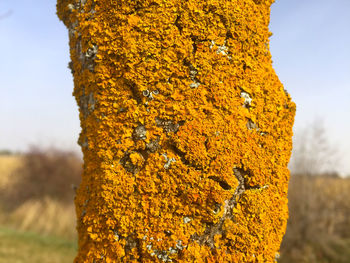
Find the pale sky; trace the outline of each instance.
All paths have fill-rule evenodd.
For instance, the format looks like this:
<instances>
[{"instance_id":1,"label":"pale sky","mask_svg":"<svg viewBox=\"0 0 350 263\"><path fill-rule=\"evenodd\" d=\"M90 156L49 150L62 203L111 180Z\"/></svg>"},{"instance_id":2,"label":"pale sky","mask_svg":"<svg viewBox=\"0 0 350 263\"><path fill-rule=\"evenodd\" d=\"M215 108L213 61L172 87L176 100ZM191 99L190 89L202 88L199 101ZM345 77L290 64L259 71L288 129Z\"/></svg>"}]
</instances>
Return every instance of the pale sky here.
<instances>
[{"instance_id":1,"label":"pale sky","mask_svg":"<svg viewBox=\"0 0 350 263\"><path fill-rule=\"evenodd\" d=\"M0 17L8 11L12 11L11 15L0 19L0 50L1 54L0 71L1 82L0 89L0 149L25 150L29 144L51 145L81 151L76 143L80 131L77 106L72 95L73 85L71 73L67 66L69 61L68 32L55 15L55 0L0 0ZM270 30L274 33L271 39L271 51L276 72L297 105L297 113L294 129L297 132L307 125L313 124L316 118L323 119L330 143L336 147L341 158L335 170L344 175L350 173L350 14L350 0L278 0L272 6Z\"/></svg>"}]
</instances>

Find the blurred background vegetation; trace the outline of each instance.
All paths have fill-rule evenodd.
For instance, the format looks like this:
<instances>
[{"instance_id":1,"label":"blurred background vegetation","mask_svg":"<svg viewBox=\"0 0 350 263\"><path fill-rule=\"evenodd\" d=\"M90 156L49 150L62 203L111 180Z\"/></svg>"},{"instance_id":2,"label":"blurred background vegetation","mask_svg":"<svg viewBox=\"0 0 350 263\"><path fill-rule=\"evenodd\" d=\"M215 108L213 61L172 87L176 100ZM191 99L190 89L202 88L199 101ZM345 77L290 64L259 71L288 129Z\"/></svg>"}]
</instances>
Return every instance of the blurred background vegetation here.
<instances>
[{"instance_id":1,"label":"blurred background vegetation","mask_svg":"<svg viewBox=\"0 0 350 263\"><path fill-rule=\"evenodd\" d=\"M39 262L43 263L60 262L72 262L76 252L75 212L73 204L75 189L79 184L82 167L81 155L70 151L54 148L30 147L28 151L21 153L14 153L4 150L0 152L0 262ZM290 216L286 234L282 244L279 262L285 263L289 262L312 263L350 262L350 177L340 177L336 171L337 151L327 140L327 135L324 127L319 122L318 125L312 125L296 134L294 141L294 148L293 157L290 164L292 173L289 188L289 200Z\"/></svg>"},{"instance_id":2,"label":"blurred background vegetation","mask_svg":"<svg viewBox=\"0 0 350 263\"><path fill-rule=\"evenodd\" d=\"M37 263L54 263L73 262L77 247L76 242L75 223L74 190L79 183L82 169L82 160L78 154L70 151L53 148L30 147L28 151L21 153L12 153L6 150L0 151L0 262Z\"/></svg>"}]
</instances>

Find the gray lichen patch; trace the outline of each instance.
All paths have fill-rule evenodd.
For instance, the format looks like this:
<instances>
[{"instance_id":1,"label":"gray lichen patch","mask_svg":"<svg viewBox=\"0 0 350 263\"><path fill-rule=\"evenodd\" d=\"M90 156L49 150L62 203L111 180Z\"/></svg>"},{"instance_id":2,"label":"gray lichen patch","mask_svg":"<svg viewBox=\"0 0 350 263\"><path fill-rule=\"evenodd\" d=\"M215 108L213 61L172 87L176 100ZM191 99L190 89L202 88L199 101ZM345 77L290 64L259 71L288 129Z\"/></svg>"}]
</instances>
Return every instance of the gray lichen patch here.
<instances>
[{"instance_id":1,"label":"gray lichen patch","mask_svg":"<svg viewBox=\"0 0 350 263\"><path fill-rule=\"evenodd\" d=\"M172 262L172 261L171 257L170 259L167 253L167 251L163 251L155 250L151 253L152 256L156 256L156 257L164 262Z\"/></svg>"},{"instance_id":2,"label":"gray lichen patch","mask_svg":"<svg viewBox=\"0 0 350 263\"><path fill-rule=\"evenodd\" d=\"M70 4L67 5L67 6L69 10L69 11L73 11L75 8L75 6L74 5L70 3Z\"/></svg>"},{"instance_id":3,"label":"gray lichen patch","mask_svg":"<svg viewBox=\"0 0 350 263\"><path fill-rule=\"evenodd\" d=\"M76 32L76 28L78 24L78 22L73 22L68 29L69 35L71 37L73 37Z\"/></svg>"},{"instance_id":4,"label":"gray lichen patch","mask_svg":"<svg viewBox=\"0 0 350 263\"><path fill-rule=\"evenodd\" d=\"M195 77L198 73L197 69L191 64L190 65L190 76L191 78L195 78Z\"/></svg>"},{"instance_id":5,"label":"gray lichen patch","mask_svg":"<svg viewBox=\"0 0 350 263\"><path fill-rule=\"evenodd\" d=\"M199 81L196 77L196 76L198 73L197 69L191 64L190 65L190 77L193 82L190 85L191 88L196 88L200 86L200 82Z\"/></svg>"},{"instance_id":6,"label":"gray lichen patch","mask_svg":"<svg viewBox=\"0 0 350 263\"><path fill-rule=\"evenodd\" d=\"M184 246L182 243L182 240L177 240L175 245L173 248L172 246L167 249L168 250L162 250L154 249L153 246L152 242L150 242L145 246L152 257L155 257L164 262L172 262L171 255L173 255L186 248L188 246ZM158 242L162 240L163 239L157 239ZM150 240L155 240L152 238L150 238Z\"/></svg>"},{"instance_id":7,"label":"gray lichen patch","mask_svg":"<svg viewBox=\"0 0 350 263\"><path fill-rule=\"evenodd\" d=\"M257 125L250 119L249 118L246 125L248 129L249 130L256 129L258 132L259 129Z\"/></svg>"},{"instance_id":8,"label":"gray lichen patch","mask_svg":"<svg viewBox=\"0 0 350 263\"><path fill-rule=\"evenodd\" d=\"M198 88L200 86L200 82L195 81L191 83L190 86L192 88Z\"/></svg>"},{"instance_id":9,"label":"gray lichen patch","mask_svg":"<svg viewBox=\"0 0 350 263\"><path fill-rule=\"evenodd\" d=\"M146 137L147 131L144 125L140 125L138 126L134 129L133 136L134 140L144 140L148 137Z\"/></svg>"},{"instance_id":10,"label":"gray lichen patch","mask_svg":"<svg viewBox=\"0 0 350 263\"><path fill-rule=\"evenodd\" d=\"M187 247L188 246L186 246L182 244L182 240L177 240L176 247L176 249L181 250L182 250Z\"/></svg>"},{"instance_id":11,"label":"gray lichen patch","mask_svg":"<svg viewBox=\"0 0 350 263\"><path fill-rule=\"evenodd\" d=\"M126 239L126 243L124 248L125 254L128 254L132 249L137 247L138 243L137 239L136 238L136 237L131 236L127 236Z\"/></svg>"},{"instance_id":12,"label":"gray lichen patch","mask_svg":"<svg viewBox=\"0 0 350 263\"><path fill-rule=\"evenodd\" d=\"M114 237L115 241L119 241L120 237L120 236L117 231L114 231Z\"/></svg>"},{"instance_id":13,"label":"gray lichen patch","mask_svg":"<svg viewBox=\"0 0 350 263\"><path fill-rule=\"evenodd\" d=\"M241 92L241 97L244 98L244 102L243 107L247 107L246 108L250 107L252 102L252 98L251 98L250 94L244 91Z\"/></svg>"},{"instance_id":14,"label":"gray lichen patch","mask_svg":"<svg viewBox=\"0 0 350 263\"><path fill-rule=\"evenodd\" d=\"M146 248L149 250L153 249L152 248L152 243L150 243L146 245Z\"/></svg>"},{"instance_id":15,"label":"gray lichen patch","mask_svg":"<svg viewBox=\"0 0 350 263\"><path fill-rule=\"evenodd\" d=\"M84 53L83 54L81 40L79 37L78 40L75 49L76 47L76 53L77 53L79 57L78 58L80 61L82 66L82 70L87 69L92 72L94 71L95 63L95 59L98 52L98 46L94 44Z\"/></svg>"},{"instance_id":16,"label":"gray lichen patch","mask_svg":"<svg viewBox=\"0 0 350 263\"><path fill-rule=\"evenodd\" d=\"M175 246L176 247L168 247L170 248L166 250L162 250L152 249L152 243L150 243L145 247L151 252L150 254L151 256L155 256L156 257L164 262L170 262L174 261L170 258L170 255L173 255L179 253L179 252L187 247L182 244L182 240L177 240Z\"/></svg>"},{"instance_id":17,"label":"gray lichen patch","mask_svg":"<svg viewBox=\"0 0 350 263\"><path fill-rule=\"evenodd\" d=\"M178 123L174 123L170 120L167 120L161 119L158 117L156 117L155 120L155 122L158 127L162 127L165 132L167 133L174 132L174 133L177 132L180 126Z\"/></svg>"},{"instance_id":18,"label":"gray lichen patch","mask_svg":"<svg viewBox=\"0 0 350 263\"><path fill-rule=\"evenodd\" d=\"M183 220L184 224L186 224L190 222L191 220L192 219L188 217L184 217Z\"/></svg>"},{"instance_id":19,"label":"gray lichen patch","mask_svg":"<svg viewBox=\"0 0 350 263\"><path fill-rule=\"evenodd\" d=\"M80 108L83 114L84 118L88 118L87 117L92 111L94 111L95 107L96 101L94 97L94 95L91 91L89 94L85 94L85 89L83 87L83 94L84 95L80 96Z\"/></svg>"},{"instance_id":20,"label":"gray lichen patch","mask_svg":"<svg viewBox=\"0 0 350 263\"><path fill-rule=\"evenodd\" d=\"M221 210L221 205L220 204L216 204L214 209L212 210L213 214L217 215Z\"/></svg>"},{"instance_id":21,"label":"gray lichen patch","mask_svg":"<svg viewBox=\"0 0 350 263\"><path fill-rule=\"evenodd\" d=\"M152 91L145 89L147 90L143 90L142 93L143 96L149 98L147 99L152 100L155 98L152 96L155 96L159 94L159 91L157 90ZM147 102L146 105L148 104Z\"/></svg>"},{"instance_id":22,"label":"gray lichen patch","mask_svg":"<svg viewBox=\"0 0 350 263\"><path fill-rule=\"evenodd\" d=\"M146 144L146 149L152 153L156 152L157 150L161 148L159 144L160 140L160 136L156 136L158 137L155 140L151 140L150 142Z\"/></svg>"},{"instance_id":23,"label":"gray lichen patch","mask_svg":"<svg viewBox=\"0 0 350 263\"><path fill-rule=\"evenodd\" d=\"M170 247L169 250L170 254L176 254L177 252L177 250L172 247Z\"/></svg>"},{"instance_id":24,"label":"gray lichen patch","mask_svg":"<svg viewBox=\"0 0 350 263\"><path fill-rule=\"evenodd\" d=\"M150 95L150 91L148 90L143 90L142 93L143 96L148 97Z\"/></svg>"},{"instance_id":25,"label":"gray lichen patch","mask_svg":"<svg viewBox=\"0 0 350 263\"><path fill-rule=\"evenodd\" d=\"M261 187L260 185L259 190L263 190L268 188L270 186L268 185L264 185L262 186Z\"/></svg>"},{"instance_id":26,"label":"gray lichen patch","mask_svg":"<svg viewBox=\"0 0 350 263\"><path fill-rule=\"evenodd\" d=\"M87 211L86 211L88 204L90 200L88 199L86 199L83 204L83 206L82 204L83 209L80 216L81 219L85 216ZM87 192L89 192L89 190L87 187Z\"/></svg>"},{"instance_id":27,"label":"gray lichen patch","mask_svg":"<svg viewBox=\"0 0 350 263\"><path fill-rule=\"evenodd\" d=\"M90 92L88 96L88 105L90 112L93 111L94 111L95 107L95 105L96 101L92 92Z\"/></svg>"},{"instance_id":28,"label":"gray lichen patch","mask_svg":"<svg viewBox=\"0 0 350 263\"><path fill-rule=\"evenodd\" d=\"M201 83L200 82L198 78L196 77L198 73L198 71L189 61L185 59L183 64L189 68L189 72L190 78L193 82L190 85L191 88L195 88L199 87Z\"/></svg>"},{"instance_id":29,"label":"gray lichen patch","mask_svg":"<svg viewBox=\"0 0 350 263\"><path fill-rule=\"evenodd\" d=\"M163 152L162 156L165 158L166 162L164 165L165 170L166 169L169 169L172 162L176 162L176 159L174 158L168 158L165 152L164 154Z\"/></svg>"},{"instance_id":30,"label":"gray lichen patch","mask_svg":"<svg viewBox=\"0 0 350 263\"><path fill-rule=\"evenodd\" d=\"M81 220L86 214L86 209L83 209L81 215Z\"/></svg>"},{"instance_id":31,"label":"gray lichen patch","mask_svg":"<svg viewBox=\"0 0 350 263\"><path fill-rule=\"evenodd\" d=\"M71 13L74 10L78 9L84 6L86 2L86 0L81 0L79 1L75 1L75 3L69 3L67 6L67 7Z\"/></svg>"},{"instance_id":32,"label":"gray lichen patch","mask_svg":"<svg viewBox=\"0 0 350 263\"><path fill-rule=\"evenodd\" d=\"M82 148L88 148L89 145L88 140L85 136L84 139L80 142L79 140L78 143Z\"/></svg>"},{"instance_id":33,"label":"gray lichen patch","mask_svg":"<svg viewBox=\"0 0 350 263\"><path fill-rule=\"evenodd\" d=\"M217 45L217 48L216 53L219 54L224 55L222 56L227 56L227 57L230 61L232 58L232 57L228 55L228 49L229 49L226 45L226 40L225 40L223 45ZM215 40L214 42L212 39L211 44L209 48L211 49L216 45Z\"/></svg>"},{"instance_id":34,"label":"gray lichen patch","mask_svg":"<svg viewBox=\"0 0 350 263\"><path fill-rule=\"evenodd\" d=\"M85 57L91 59L95 58L95 57L97 53L98 49L97 45L94 44L92 47L88 48L87 52L85 53Z\"/></svg>"}]
</instances>

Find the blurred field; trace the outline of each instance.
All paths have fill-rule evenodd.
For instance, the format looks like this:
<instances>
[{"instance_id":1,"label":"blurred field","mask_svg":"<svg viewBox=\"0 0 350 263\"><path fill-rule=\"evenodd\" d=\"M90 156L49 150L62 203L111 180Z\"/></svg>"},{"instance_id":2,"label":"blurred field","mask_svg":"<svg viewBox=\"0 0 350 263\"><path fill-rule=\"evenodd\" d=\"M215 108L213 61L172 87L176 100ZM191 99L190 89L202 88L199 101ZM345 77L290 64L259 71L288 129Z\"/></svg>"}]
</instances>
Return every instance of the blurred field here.
<instances>
[{"instance_id":1,"label":"blurred field","mask_svg":"<svg viewBox=\"0 0 350 263\"><path fill-rule=\"evenodd\" d=\"M31 151L20 156L12 155L8 156L0 155L0 262L52 263L59 262L72 262L75 255L76 247L75 212L73 204L74 192L72 185L79 185L82 160L72 153L56 150L48 150L32 149ZM290 216L286 233L281 248L281 256L278 262L285 263L350 263L350 178L342 179L333 174L321 174L314 176L303 174L291 176L289 188L289 202Z\"/></svg>"},{"instance_id":2,"label":"blurred field","mask_svg":"<svg viewBox=\"0 0 350 263\"><path fill-rule=\"evenodd\" d=\"M24 232L8 228L0 227L0 263L58 263L73 262L76 252L76 245L74 241L68 241L64 239L56 237L39 235L33 232Z\"/></svg>"}]
</instances>

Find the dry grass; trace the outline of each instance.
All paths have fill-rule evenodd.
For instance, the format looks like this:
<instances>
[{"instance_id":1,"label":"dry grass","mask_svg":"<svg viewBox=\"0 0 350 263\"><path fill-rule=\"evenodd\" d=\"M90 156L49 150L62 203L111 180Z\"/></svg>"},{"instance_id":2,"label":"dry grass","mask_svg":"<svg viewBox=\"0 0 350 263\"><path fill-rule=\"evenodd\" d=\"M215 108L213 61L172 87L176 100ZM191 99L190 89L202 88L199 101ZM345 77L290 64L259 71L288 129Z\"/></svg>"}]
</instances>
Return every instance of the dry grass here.
<instances>
[{"instance_id":1,"label":"dry grass","mask_svg":"<svg viewBox=\"0 0 350 263\"><path fill-rule=\"evenodd\" d=\"M20 167L21 163L21 156L19 155L0 155L0 190L2 190L6 187L11 183L14 183L15 178L13 176L14 172Z\"/></svg>"},{"instance_id":2,"label":"dry grass","mask_svg":"<svg viewBox=\"0 0 350 263\"><path fill-rule=\"evenodd\" d=\"M47 234L59 236L69 239L76 239L76 228L75 230L76 223L75 210L73 204L69 205L61 203L57 201L45 198L44 200L29 200L22 204L9 215L7 220L6 225L11 225L22 231L34 231L41 234Z\"/></svg>"}]
</instances>

